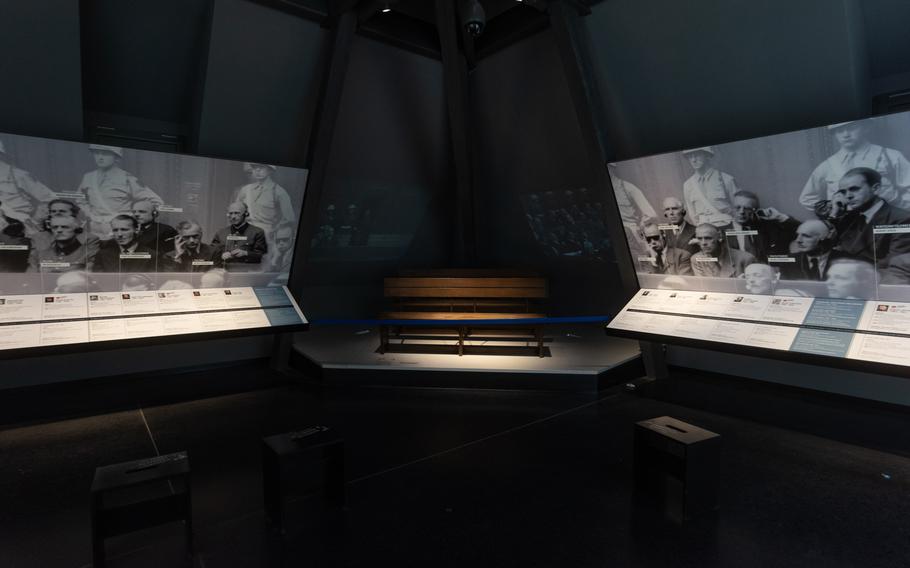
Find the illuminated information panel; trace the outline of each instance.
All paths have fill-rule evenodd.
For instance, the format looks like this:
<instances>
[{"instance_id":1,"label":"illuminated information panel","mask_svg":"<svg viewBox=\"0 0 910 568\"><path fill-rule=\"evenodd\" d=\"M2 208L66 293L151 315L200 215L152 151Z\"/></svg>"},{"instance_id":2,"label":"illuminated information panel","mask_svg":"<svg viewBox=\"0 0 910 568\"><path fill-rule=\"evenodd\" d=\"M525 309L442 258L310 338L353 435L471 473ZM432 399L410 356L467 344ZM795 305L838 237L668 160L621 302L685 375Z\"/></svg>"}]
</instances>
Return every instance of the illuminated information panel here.
<instances>
[{"instance_id":1,"label":"illuminated information panel","mask_svg":"<svg viewBox=\"0 0 910 568\"><path fill-rule=\"evenodd\" d=\"M308 322L287 288L283 287L244 287L172 290L31 295L0 296L0 351L142 338L256 329L291 328L303 326Z\"/></svg>"},{"instance_id":2,"label":"illuminated information panel","mask_svg":"<svg viewBox=\"0 0 910 568\"><path fill-rule=\"evenodd\" d=\"M653 336L688 339L778 351L835 357L910 367L910 303L845 299L755 295L712 292L641 289L607 326L608 330Z\"/></svg>"}]
</instances>

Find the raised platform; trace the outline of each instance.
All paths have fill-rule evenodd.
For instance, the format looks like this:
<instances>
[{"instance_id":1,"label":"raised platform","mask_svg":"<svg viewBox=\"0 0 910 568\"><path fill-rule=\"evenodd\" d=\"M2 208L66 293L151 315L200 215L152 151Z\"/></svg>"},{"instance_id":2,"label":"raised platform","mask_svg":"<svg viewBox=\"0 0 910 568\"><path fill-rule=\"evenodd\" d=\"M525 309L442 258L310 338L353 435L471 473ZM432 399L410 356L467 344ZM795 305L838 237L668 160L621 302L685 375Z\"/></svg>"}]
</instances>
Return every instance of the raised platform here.
<instances>
[{"instance_id":1,"label":"raised platform","mask_svg":"<svg viewBox=\"0 0 910 568\"><path fill-rule=\"evenodd\" d=\"M486 343L483 354L472 354L470 347L480 347L483 341L466 342L466 354L462 356L430 352L448 346L442 339L436 345L431 340L410 347L426 352L400 352L378 353L379 335L377 328L340 325L324 326L314 325L309 332L295 335L292 364L320 378L324 385L355 385L546 390L593 392L606 386L639 377L644 373L637 341L605 336L600 326L592 324L550 326L545 329L546 357L512 354L505 345L500 352Z\"/></svg>"}]
</instances>

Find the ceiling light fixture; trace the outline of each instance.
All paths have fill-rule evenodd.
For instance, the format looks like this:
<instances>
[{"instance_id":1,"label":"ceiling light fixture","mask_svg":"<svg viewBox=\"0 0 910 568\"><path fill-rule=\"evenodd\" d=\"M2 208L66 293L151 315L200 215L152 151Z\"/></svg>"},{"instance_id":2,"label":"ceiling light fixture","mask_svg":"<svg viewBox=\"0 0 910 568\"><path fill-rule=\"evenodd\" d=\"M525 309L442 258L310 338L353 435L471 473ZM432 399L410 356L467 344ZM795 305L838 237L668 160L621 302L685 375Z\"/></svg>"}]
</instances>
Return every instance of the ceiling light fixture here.
<instances>
[{"instance_id":1,"label":"ceiling light fixture","mask_svg":"<svg viewBox=\"0 0 910 568\"><path fill-rule=\"evenodd\" d=\"M381 11L383 13L387 13L391 12L391 8L388 2L384 5L384 6Z\"/></svg>"}]
</instances>

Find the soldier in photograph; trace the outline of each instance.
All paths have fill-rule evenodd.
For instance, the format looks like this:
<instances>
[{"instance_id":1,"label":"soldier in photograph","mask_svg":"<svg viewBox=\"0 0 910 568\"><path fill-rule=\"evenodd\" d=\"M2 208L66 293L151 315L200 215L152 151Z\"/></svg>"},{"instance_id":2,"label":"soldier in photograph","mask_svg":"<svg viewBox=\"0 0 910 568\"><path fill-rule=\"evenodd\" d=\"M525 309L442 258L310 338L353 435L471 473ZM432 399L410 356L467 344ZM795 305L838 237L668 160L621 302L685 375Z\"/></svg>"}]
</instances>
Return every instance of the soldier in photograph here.
<instances>
[{"instance_id":1,"label":"soldier in photograph","mask_svg":"<svg viewBox=\"0 0 910 568\"><path fill-rule=\"evenodd\" d=\"M141 183L136 176L124 170L119 166L124 154L121 147L92 144L88 147L98 168L83 175L77 191L84 195L88 203L87 212L91 220L90 231L102 239L109 236L110 222L116 215L131 214L131 207L134 202L146 199L157 205L163 204L162 199L152 190Z\"/></svg>"},{"instance_id":2,"label":"soldier in photograph","mask_svg":"<svg viewBox=\"0 0 910 568\"><path fill-rule=\"evenodd\" d=\"M868 140L868 121L850 121L827 126L828 131L833 134L839 146L839 150L816 167L803 188L799 198L800 203L810 211L816 210L820 202L830 201L837 191L839 182L847 171L861 167L872 169L879 173L881 182L876 195L889 204L910 210L910 195L907 191L910 186L910 164L900 151L873 144Z\"/></svg>"},{"instance_id":3,"label":"soldier in photograph","mask_svg":"<svg viewBox=\"0 0 910 568\"><path fill-rule=\"evenodd\" d=\"M608 169L618 206L621 218L629 244L636 252L647 253L648 247L641 237L639 228L644 224L654 220L658 216L640 188L629 182L617 176L615 164L609 164Z\"/></svg>"},{"instance_id":4,"label":"soldier in photograph","mask_svg":"<svg viewBox=\"0 0 910 568\"><path fill-rule=\"evenodd\" d=\"M696 226L707 223L720 227L730 224L732 220L732 198L739 190L733 177L716 169L713 165L715 154L713 147L709 146L682 151L684 156L694 171L691 177L684 182L683 193L688 215Z\"/></svg>"},{"instance_id":5,"label":"soldier in photograph","mask_svg":"<svg viewBox=\"0 0 910 568\"><path fill-rule=\"evenodd\" d=\"M56 197L55 193L46 186L34 178L29 172L14 166L6 151L5 144L0 140L0 202L2 202L2 214L21 223L28 237L40 230L39 223L35 221L35 216L39 209L38 204L43 205Z\"/></svg>"},{"instance_id":6,"label":"soldier in photograph","mask_svg":"<svg viewBox=\"0 0 910 568\"><path fill-rule=\"evenodd\" d=\"M245 168L248 172L250 182L239 189L233 201L243 203L247 206L249 213L249 222L265 231L269 247L273 245L274 232L280 224L285 223L293 224L296 218L290 197L285 189L272 178L278 167L270 164L252 163L247 163Z\"/></svg>"}]
</instances>

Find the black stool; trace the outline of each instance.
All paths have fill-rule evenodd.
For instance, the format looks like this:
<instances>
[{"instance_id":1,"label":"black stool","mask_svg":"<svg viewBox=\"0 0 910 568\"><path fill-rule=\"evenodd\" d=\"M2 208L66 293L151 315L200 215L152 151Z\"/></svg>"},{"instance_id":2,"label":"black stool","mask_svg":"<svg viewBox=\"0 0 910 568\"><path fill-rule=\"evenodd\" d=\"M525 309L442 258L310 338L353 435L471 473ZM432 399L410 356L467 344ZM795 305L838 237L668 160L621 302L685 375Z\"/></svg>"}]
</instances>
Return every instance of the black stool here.
<instances>
[{"instance_id":1,"label":"black stool","mask_svg":"<svg viewBox=\"0 0 910 568\"><path fill-rule=\"evenodd\" d=\"M94 567L99 568L105 565L105 539L111 537L179 520L184 520L188 555L192 556L193 550L191 488L189 459L185 451L152 458L127 462L96 468L91 490L91 512Z\"/></svg>"},{"instance_id":2,"label":"black stool","mask_svg":"<svg viewBox=\"0 0 910 568\"><path fill-rule=\"evenodd\" d=\"M667 416L636 422L634 441L636 493L642 500L660 503L668 517L677 522L688 520L702 513L717 509L716 487L718 475L721 437L717 434Z\"/></svg>"},{"instance_id":3,"label":"black stool","mask_svg":"<svg viewBox=\"0 0 910 568\"><path fill-rule=\"evenodd\" d=\"M342 508L345 500L344 463L344 440L336 436L325 426L316 426L306 429L263 438L263 471L265 512L270 523L281 532L285 530L284 505L285 495L297 484L293 484L294 470L308 466L319 466L322 470L322 486L303 489L317 490L321 489L326 505Z\"/></svg>"}]
</instances>

